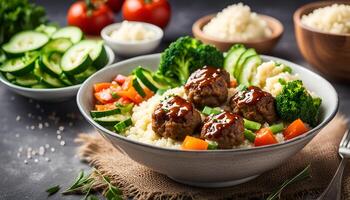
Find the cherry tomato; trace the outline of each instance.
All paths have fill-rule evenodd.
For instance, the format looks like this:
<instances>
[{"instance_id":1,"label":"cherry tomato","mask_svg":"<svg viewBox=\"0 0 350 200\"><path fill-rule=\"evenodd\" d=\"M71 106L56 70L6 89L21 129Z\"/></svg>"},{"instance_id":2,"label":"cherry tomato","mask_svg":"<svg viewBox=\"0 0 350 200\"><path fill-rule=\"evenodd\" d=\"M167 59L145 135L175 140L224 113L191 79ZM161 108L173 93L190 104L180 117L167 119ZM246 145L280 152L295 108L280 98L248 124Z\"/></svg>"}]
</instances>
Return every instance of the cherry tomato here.
<instances>
[{"instance_id":1,"label":"cherry tomato","mask_svg":"<svg viewBox=\"0 0 350 200\"><path fill-rule=\"evenodd\" d=\"M67 15L67 21L69 25L77 26L77 27L81 28L84 33L94 35L99 35L101 30L106 26L114 22L114 16L111 10L106 4L102 3L92 3L90 0L85 1L79 1L73 4L69 9Z\"/></svg>"},{"instance_id":2,"label":"cherry tomato","mask_svg":"<svg viewBox=\"0 0 350 200\"><path fill-rule=\"evenodd\" d=\"M106 4L110 7L108 8L111 8L113 11L114 12L116 13L120 11L123 4L124 0L107 0Z\"/></svg>"},{"instance_id":3,"label":"cherry tomato","mask_svg":"<svg viewBox=\"0 0 350 200\"><path fill-rule=\"evenodd\" d=\"M154 24L162 28L166 27L170 19L171 14L171 10L170 5L167 0L126 0L122 8L122 13L125 20L134 21L140 21Z\"/></svg>"}]
</instances>

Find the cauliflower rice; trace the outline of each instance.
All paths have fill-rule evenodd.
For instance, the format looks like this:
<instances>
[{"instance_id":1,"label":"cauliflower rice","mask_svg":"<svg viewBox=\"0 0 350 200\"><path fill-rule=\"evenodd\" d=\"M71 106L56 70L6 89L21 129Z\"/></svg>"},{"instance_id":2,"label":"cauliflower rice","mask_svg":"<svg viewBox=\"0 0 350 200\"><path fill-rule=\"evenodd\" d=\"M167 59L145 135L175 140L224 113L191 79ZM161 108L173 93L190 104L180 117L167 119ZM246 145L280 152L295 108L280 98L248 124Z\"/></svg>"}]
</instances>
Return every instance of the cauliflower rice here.
<instances>
[{"instance_id":1,"label":"cauliflower rice","mask_svg":"<svg viewBox=\"0 0 350 200\"><path fill-rule=\"evenodd\" d=\"M264 38L269 37L272 33L268 26L267 22L259 17L255 12L251 12L250 7L241 3L231 5L224 9L215 16L208 24L203 27L203 32L208 35L217 38L227 40L237 40L244 41Z\"/></svg>"},{"instance_id":2,"label":"cauliflower rice","mask_svg":"<svg viewBox=\"0 0 350 200\"><path fill-rule=\"evenodd\" d=\"M316 9L311 13L307 15L303 15L301 19L301 21L303 24L321 31L338 34L349 34L350 32L350 5L340 4L333 4L333 5L321 8Z\"/></svg>"},{"instance_id":3,"label":"cauliflower rice","mask_svg":"<svg viewBox=\"0 0 350 200\"><path fill-rule=\"evenodd\" d=\"M144 143L157 146L166 148L179 149L181 148L182 141L177 141L170 138L166 138L158 136L152 129L152 114L156 107L160 102L163 99L167 96L172 95L177 95L185 99L187 99L185 92L184 87L176 87L178 88L171 89L167 91L162 95L157 94L133 108L133 113L131 118L133 123L133 125L130 129L125 132L125 136L130 139ZM236 148L250 148L254 146L252 143L246 140L240 145ZM284 142L283 134L280 133L275 135L278 142ZM228 92L228 99L233 96L235 92L235 88L230 88ZM203 114L201 118L204 118Z\"/></svg>"}]
</instances>

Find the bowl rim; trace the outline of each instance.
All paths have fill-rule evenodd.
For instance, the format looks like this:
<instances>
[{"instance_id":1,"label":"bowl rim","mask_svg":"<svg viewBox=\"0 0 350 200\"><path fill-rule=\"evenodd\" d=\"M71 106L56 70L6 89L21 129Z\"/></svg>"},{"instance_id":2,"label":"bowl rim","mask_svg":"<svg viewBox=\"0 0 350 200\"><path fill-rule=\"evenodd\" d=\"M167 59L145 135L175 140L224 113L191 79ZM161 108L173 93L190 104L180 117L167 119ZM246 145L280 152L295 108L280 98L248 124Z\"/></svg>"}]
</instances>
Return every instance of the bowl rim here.
<instances>
[{"instance_id":1,"label":"bowl rim","mask_svg":"<svg viewBox=\"0 0 350 200\"><path fill-rule=\"evenodd\" d=\"M332 91L335 95L336 100L334 109L328 117L314 128L303 134L290 140L284 141L285 142L269 145L250 148L223 149L212 151L190 150L174 149L152 145L130 139L115 133L107 129L95 122L89 114L85 112L80 102L84 95L83 91L89 81L99 74L103 74L106 69L102 69L87 79L80 88L77 94L76 100L79 110L84 117L91 125L104 133L121 140L127 143L131 143L135 145L141 146L150 150L171 152L180 153L178 152L189 154L193 153L198 154L203 154L208 153L212 154L221 153L247 153L257 151L267 151L275 149L275 150L283 146L287 146L292 145L302 140L307 138L314 137L317 132L324 127L333 119L337 112L339 107L339 100L338 95L336 91L332 85L325 79L319 75L312 71L297 64L287 60L271 56L262 55L263 58L270 59L277 59L284 62L288 63L292 63L303 70L307 71L311 73L325 82L331 87ZM147 55L139 56L116 63L110 68L116 67L118 68L125 64L137 59L147 58L151 58L156 56L160 57L160 53L155 54L151 54Z\"/></svg>"},{"instance_id":2,"label":"bowl rim","mask_svg":"<svg viewBox=\"0 0 350 200\"><path fill-rule=\"evenodd\" d=\"M295 24L295 25L299 26L304 29L309 30L307 31L318 33L324 35L328 35L342 37L350 37L350 33L332 33L320 30L306 25L302 23L301 19L303 15L308 14L309 14L316 9L321 8L335 4L345 4L350 5L350 2L345 0L336 0L334 1L322 1L312 2L304 5L300 7L294 12L293 16L293 20ZM307 13L305 11L310 9L311 11Z\"/></svg>"},{"instance_id":3,"label":"bowl rim","mask_svg":"<svg viewBox=\"0 0 350 200\"><path fill-rule=\"evenodd\" d=\"M203 27L213 18L218 14L216 13L214 14L210 14L202 17L195 21L195 22L192 27L192 32L196 34L201 38L221 43L235 43L252 44L256 44L268 41L273 40L280 37L283 33L284 32L284 28L282 24L278 19L268 15L260 14L256 14L260 17L267 22L268 25L270 30L272 31L272 35L268 37L264 38L249 40L228 40L217 38L210 36L209 36L202 31ZM276 26L271 27L270 23L274 23Z\"/></svg>"},{"instance_id":4,"label":"bowl rim","mask_svg":"<svg viewBox=\"0 0 350 200\"><path fill-rule=\"evenodd\" d=\"M43 92L47 93L51 92L54 93L59 91L60 92L65 92L79 89L82 85L83 83L78 84L64 87L56 88L45 88L41 89L37 88L31 88L18 85L12 83L7 80L1 72L0 75L0 82L4 84L8 87L18 90L28 92L35 92L39 93ZM106 49L108 57L108 62L102 69L109 66L114 63L115 57L115 56L112 49L109 46L105 45L104 46ZM98 71L94 73L96 73L101 70Z\"/></svg>"},{"instance_id":5,"label":"bowl rim","mask_svg":"<svg viewBox=\"0 0 350 200\"><path fill-rule=\"evenodd\" d=\"M110 32L115 30L119 29L123 22L128 20L124 20L124 21L111 24L107 26L102 29L100 34L102 38L106 41L110 42L116 45L118 44L123 45L143 45L158 41L162 39L164 35L164 31L159 27L153 24L144 22L136 21L128 21L128 23L137 24L141 24L146 27L153 30L152 31L157 35L152 39L148 40L134 41L118 41L114 40L109 36Z\"/></svg>"}]
</instances>

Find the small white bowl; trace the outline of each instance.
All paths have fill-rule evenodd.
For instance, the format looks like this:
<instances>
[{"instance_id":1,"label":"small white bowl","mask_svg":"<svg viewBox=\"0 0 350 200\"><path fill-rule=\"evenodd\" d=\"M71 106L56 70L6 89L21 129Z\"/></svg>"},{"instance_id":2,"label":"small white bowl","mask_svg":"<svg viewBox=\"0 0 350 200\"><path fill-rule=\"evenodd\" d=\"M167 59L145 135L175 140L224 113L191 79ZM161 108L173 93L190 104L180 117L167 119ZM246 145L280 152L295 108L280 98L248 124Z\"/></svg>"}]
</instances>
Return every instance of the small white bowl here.
<instances>
[{"instance_id":1,"label":"small white bowl","mask_svg":"<svg viewBox=\"0 0 350 200\"><path fill-rule=\"evenodd\" d=\"M18 85L16 85L10 82L0 73L0 82L7 88L13 92L23 96L42 101L51 102L59 102L67 100L73 98L77 93L79 89L82 84L75 85L59 88L54 88L40 89L23 87ZM105 66L111 65L114 61L115 57L113 51L109 47L105 45L105 47L108 57L108 62Z\"/></svg>"},{"instance_id":2,"label":"small white bowl","mask_svg":"<svg viewBox=\"0 0 350 200\"><path fill-rule=\"evenodd\" d=\"M117 55L126 56L133 56L145 54L149 53L156 49L159 45L163 36L163 30L160 28L150 23L138 22L129 21L129 23L140 24L145 27L145 28L154 32L155 33L155 37L153 39L141 41L117 41L111 38L111 36L110 36L112 32L119 29L122 24L123 23L116 23L109 25L102 29L101 34L101 36L105 42Z\"/></svg>"}]
</instances>

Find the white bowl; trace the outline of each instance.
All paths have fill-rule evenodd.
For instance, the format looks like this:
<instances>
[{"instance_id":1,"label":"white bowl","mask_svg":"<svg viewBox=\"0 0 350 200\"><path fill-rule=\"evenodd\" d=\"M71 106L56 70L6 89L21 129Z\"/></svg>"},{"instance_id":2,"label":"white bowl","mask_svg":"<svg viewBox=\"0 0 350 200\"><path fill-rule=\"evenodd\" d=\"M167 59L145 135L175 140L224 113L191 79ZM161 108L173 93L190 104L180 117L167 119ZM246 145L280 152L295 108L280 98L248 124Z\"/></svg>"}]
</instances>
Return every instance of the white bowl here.
<instances>
[{"instance_id":1,"label":"white bowl","mask_svg":"<svg viewBox=\"0 0 350 200\"><path fill-rule=\"evenodd\" d=\"M119 29L122 24L123 23L116 23L109 25L102 29L101 34L101 36L109 47L112 48L115 53L122 56L133 56L145 54L149 53L156 49L159 45L163 36L163 30L160 28L150 23L138 22L129 21L129 23L141 24L142 25L147 29L152 31L155 33L155 37L153 39L149 40L141 41L137 42L117 41L113 40L110 36L111 32L116 30Z\"/></svg>"},{"instance_id":2,"label":"white bowl","mask_svg":"<svg viewBox=\"0 0 350 200\"><path fill-rule=\"evenodd\" d=\"M322 98L320 122L321 123L305 134L282 143L267 146L257 147L246 149L238 149L207 151L188 151L163 148L134 141L110 131L96 123L90 116L90 110L94 108L93 84L112 80L118 74L129 74L136 66L141 65L150 69L156 69L159 63L160 58L160 54L153 54L134 58L121 62L115 64L108 68L101 70L86 80L80 89L77 96L77 103L81 112L88 122L96 128L98 132L116 147L126 154L135 161L169 177L179 182L191 185L203 187L221 187L239 184L253 179L261 174L278 166L302 149L320 130L332 120L338 109L338 97L336 92L330 83L320 76L303 67L288 61L273 57L267 56L262 56L263 60L275 60L291 67L295 73L298 73L306 87Z\"/></svg>"},{"instance_id":3,"label":"white bowl","mask_svg":"<svg viewBox=\"0 0 350 200\"><path fill-rule=\"evenodd\" d=\"M79 89L82 84L59 88L55 88L39 89L23 87L18 85L16 85L10 82L4 77L2 73L0 73L0 82L2 82L5 87L14 92L20 95L34 99L43 101L52 102L58 102L70 99L76 95ZM109 60L106 66L111 65L114 61L115 57L113 52L109 47L105 45L105 47Z\"/></svg>"}]
</instances>

